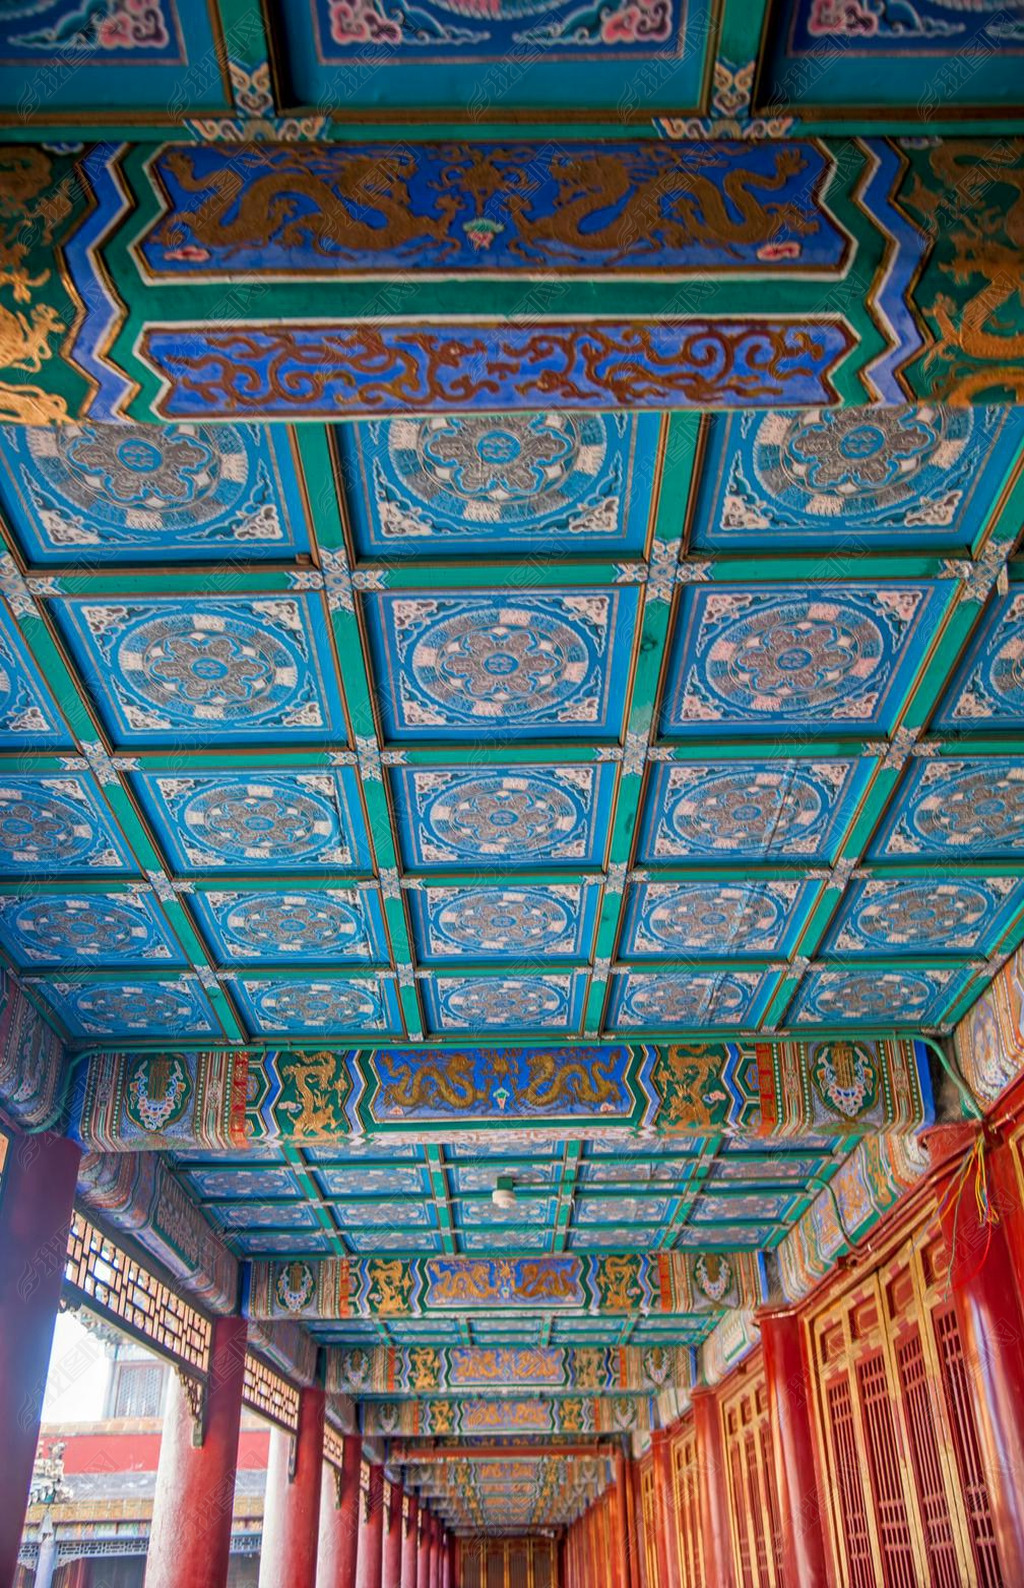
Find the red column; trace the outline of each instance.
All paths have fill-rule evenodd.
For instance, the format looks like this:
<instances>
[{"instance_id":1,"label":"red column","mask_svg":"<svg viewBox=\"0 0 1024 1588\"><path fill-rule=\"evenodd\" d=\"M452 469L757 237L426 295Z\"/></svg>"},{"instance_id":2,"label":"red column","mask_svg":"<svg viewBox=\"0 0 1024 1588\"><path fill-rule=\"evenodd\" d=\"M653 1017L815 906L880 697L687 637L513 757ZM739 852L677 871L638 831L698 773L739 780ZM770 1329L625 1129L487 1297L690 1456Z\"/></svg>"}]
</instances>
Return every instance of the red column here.
<instances>
[{"instance_id":1,"label":"red column","mask_svg":"<svg viewBox=\"0 0 1024 1588\"><path fill-rule=\"evenodd\" d=\"M355 1588L359 1531L359 1491L361 1456L361 1438L357 1435L348 1435L343 1440L343 1463L340 1471L325 1461L323 1465L316 1588Z\"/></svg>"},{"instance_id":2,"label":"red column","mask_svg":"<svg viewBox=\"0 0 1024 1588\"><path fill-rule=\"evenodd\" d=\"M825 1588L828 1581L824 1536L826 1511L819 1494L811 1416L811 1387L802 1324L794 1313L781 1311L759 1313L782 1538L784 1578L787 1588Z\"/></svg>"},{"instance_id":3,"label":"red column","mask_svg":"<svg viewBox=\"0 0 1024 1588\"><path fill-rule=\"evenodd\" d=\"M446 1541L444 1561L444 1588L455 1588L455 1558L456 1542L454 1534L448 1533Z\"/></svg>"},{"instance_id":4,"label":"red column","mask_svg":"<svg viewBox=\"0 0 1024 1588\"><path fill-rule=\"evenodd\" d=\"M432 1516L431 1523L429 1588L441 1588L440 1558L441 1544L441 1525L437 1517Z\"/></svg>"},{"instance_id":5,"label":"red column","mask_svg":"<svg viewBox=\"0 0 1024 1588\"><path fill-rule=\"evenodd\" d=\"M701 1541L705 1581L720 1588L733 1588L733 1563L729 1519L729 1505L719 1407L714 1393L709 1388L699 1388L692 1393L700 1499Z\"/></svg>"},{"instance_id":6,"label":"red column","mask_svg":"<svg viewBox=\"0 0 1024 1588\"><path fill-rule=\"evenodd\" d=\"M64 1268L80 1152L76 1144L49 1134L13 1136L8 1150L0 1206L0 1488L0 1585L14 1580L39 1430L39 1424Z\"/></svg>"},{"instance_id":7,"label":"red column","mask_svg":"<svg viewBox=\"0 0 1024 1588\"><path fill-rule=\"evenodd\" d=\"M383 1571L382 1576L383 1588L401 1588L402 1560L402 1512L403 1490L400 1484L392 1484L390 1488L390 1502L385 1520L386 1528L383 1550Z\"/></svg>"},{"instance_id":8,"label":"red column","mask_svg":"<svg viewBox=\"0 0 1024 1588\"><path fill-rule=\"evenodd\" d=\"M652 1436L652 1442L657 1502L659 1561L663 1568L663 1588L679 1588L681 1580L679 1566L671 1451L668 1433L664 1430L656 1430Z\"/></svg>"},{"instance_id":9,"label":"red column","mask_svg":"<svg viewBox=\"0 0 1024 1588\"><path fill-rule=\"evenodd\" d=\"M403 1538L401 1588L418 1588L418 1527L419 1505L417 1494L413 1493L407 1497L405 1518L403 1525Z\"/></svg>"},{"instance_id":10,"label":"red column","mask_svg":"<svg viewBox=\"0 0 1024 1588\"><path fill-rule=\"evenodd\" d=\"M294 1472L290 1474L293 1451L293 1437L278 1427L271 1432L258 1588L315 1588L321 1491L325 1396L321 1388L306 1388L300 1391L297 1435L294 1439Z\"/></svg>"},{"instance_id":11,"label":"red column","mask_svg":"<svg viewBox=\"0 0 1024 1588\"><path fill-rule=\"evenodd\" d=\"M627 1496L627 1463L625 1453L621 1448L616 1451L614 1460L615 1500L613 1511L617 1543L618 1575L621 1588L630 1588L630 1557L632 1553Z\"/></svg>"},{"instance_id":12,"label":"red column","mask_svg":"<svg viewBox=\"0 0 1024 1588\"><path fill-rule=\"evenodd\" d=\"M210 1367L201 1426L197 1428L183 1383L176 1373L171 1375L165 1408L145 1577L146 1588L225 1588L228 1572L247 1333L246 1319L228 1317L215 1320L212 1333Z\"/></svg>"},{"instance_id":13,"label":"red column","mask_svg":"<svg viewBox=\"0 0 1024 1588\"><path fill-rule=\"evenodd\" d=\"M381 1588L383 1560L384 1483L384 1470L382 1465L374 1464L369 1467L369 1485L364 1503L361 1521L357 1578L357 1588Z\"/></svg>"},{"instance_id":14,"label":"red column","mask_svg":"<svg viewBox=\"0 0 1024 1588\"><path fill-rule=\"evenodd\" d=\"M1004 1579L1007 1583L1024 1584L1024 1350L1024 1316L1003 1223L983 1225L979 1218L972 1183L943 1209L942 1230L951 1258L951 1282L966 1361L976 1405L987 1480ZM965 1130L964 1151L970 1150L972 1134Z\"/></svg>"},{"instance_id":15,"label":"red column","mask_svg":"<svg viewBox=\"0 0 1024 1588\"><path fill-rule=\"evenodd\" d=\"M420 1529L418 1547L418 1557L417 1588L430 1588L429 1581L430 1570L429 1561L429 1553L432 1519L430 1513L421 1508L420 1517Z\"/></svg>"}]
</instances>

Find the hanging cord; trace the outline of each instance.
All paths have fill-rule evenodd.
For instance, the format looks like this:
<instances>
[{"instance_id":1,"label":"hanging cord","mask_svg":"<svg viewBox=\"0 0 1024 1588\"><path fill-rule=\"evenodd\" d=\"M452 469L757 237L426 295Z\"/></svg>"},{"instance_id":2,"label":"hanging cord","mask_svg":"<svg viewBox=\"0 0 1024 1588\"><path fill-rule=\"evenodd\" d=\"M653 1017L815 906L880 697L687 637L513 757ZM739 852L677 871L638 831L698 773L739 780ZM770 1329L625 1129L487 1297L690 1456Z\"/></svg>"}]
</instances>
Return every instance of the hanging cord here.
<instances>
[{"instance_id":1,"label":"hanging cord","mask_svg":"<svg viewBox=\"0 0 1024 1588\"><path fill-rule=\"evenodd\" d=\"M819 1190L827 1193L831 1199L837 1223L843 1239L846 1245L846 1253L842 1254L845 1258L854 1248L854 1240L847 1228L840 1206L833 1187L830 1181L825 1181L815 1176L807 1178L807 1184Z\"/></svg>"},{"instance_id":2,"label":"hanging cord","mask_svg":"<svg viewBox=\"0 0 1024 1588\"><path fill-rule=\"evenodd\" d=\"M1000 1222L1000 1215L989 1197L984 1135L979 1133L956 1174L947 1187L937 1206L937 1216L941 1223L953 1208L952 1234L946 1283L947 1297L953 1288L953 1276L956 1259L960 1215L964 1197L973 1191L977 1221L985 1230L985 1237L980 1259L970 1273L961 1279L955 1288L960 1288L972 1282L980 1272L988 1256L994 1226Z\"/></svg>"},{"instance_id":3,"label":"hanging cord","mask_svg":"<svg viewBox=\"0 0 1024 1588\"><path fill-rule=\"evenodd\" d=\"M984 1119L984 1112L965 1079L953 1065L940 1044L934 1039L927 1036L915 1036L914 1040L922 1043L936 1056L942 1068L955 1085L961 1097L962 1102L968 1115L980 1121Z\"/></svg>"}]
</instances>

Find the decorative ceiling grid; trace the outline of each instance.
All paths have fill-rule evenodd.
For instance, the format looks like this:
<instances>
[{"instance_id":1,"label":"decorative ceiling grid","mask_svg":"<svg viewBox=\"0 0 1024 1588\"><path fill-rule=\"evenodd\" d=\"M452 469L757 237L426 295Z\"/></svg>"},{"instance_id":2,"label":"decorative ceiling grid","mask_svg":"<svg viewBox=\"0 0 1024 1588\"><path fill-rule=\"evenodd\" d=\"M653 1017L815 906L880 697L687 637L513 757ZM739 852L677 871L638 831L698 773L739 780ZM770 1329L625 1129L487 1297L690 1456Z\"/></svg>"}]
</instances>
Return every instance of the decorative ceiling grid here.
<instances>
[{"instance_id":1,"label":"decorative ceiling grid","mask_svg":"<svg viewBox=\"0 0 1024 1588\"><path fill-rule=\"evenodd\" d=\"M44 1014L72 1044L429 1038L448 1041L849 1027L948 1029L1024 932L1024 779L1014 757L1024 706L1018 658L1024 613L1019 564L1003 571L1018 521L1021 421L1014 411L920 409L641 421L573 414L383 421L326 429L83 426L3 432L4 576L0 947ZM767 563L752 542L779 530L780 551ZM380 537L364 558L356 525L373 522Z\"/></svg>"},{"instance_id":2,"label":"decorative ceiling grid","mask_svg":"<svg viewBox=\"0 0 1024 1588\"><path fill-rule=\"evenodd\" d=\"M785 133L799 114L809 124L956 113L984 117L1020 112L1018 70L1024 35L1017 7L968 11L951 0L868 0L857 6L835 6L819 0L644 0L640 7L618 0L599 10L573 0L511 0L482 12L430 0L384 6L380 0L315 0L259 6L252 0L148 0L144 10L130 0L36 0L7 6L0 28L0 100L10 121L63 130L84 123L186 129L192 136L239 138L239 127L289 138L338 136L352 120L498 120L516 110L549 119L612 117L636 121L661 109L676 136L703 131L708 111L736 129L749 120L771 134ZM481 217L469 237L476 250L494 249L501 232Z\"/></svg>"}]
</instances>

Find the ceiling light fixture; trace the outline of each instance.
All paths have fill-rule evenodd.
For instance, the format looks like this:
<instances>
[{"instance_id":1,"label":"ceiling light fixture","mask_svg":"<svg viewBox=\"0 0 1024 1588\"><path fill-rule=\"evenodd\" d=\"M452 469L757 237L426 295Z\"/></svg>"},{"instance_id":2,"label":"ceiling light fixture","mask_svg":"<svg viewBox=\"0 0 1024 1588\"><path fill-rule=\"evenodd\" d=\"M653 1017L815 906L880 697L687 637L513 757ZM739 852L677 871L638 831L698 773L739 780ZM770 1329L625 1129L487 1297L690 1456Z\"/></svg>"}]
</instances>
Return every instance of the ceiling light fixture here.
<instances>
[{"instance_id":1,"label":"ceiling light fixture","mask_svg":"<svg viewBox=\"0 0 1024 1588\"><path fill-rule=\"evenodd\" d=\"M504 1210L514 1209L516 1205L516 1193L514 1179L508 1175L499 1175L494 1189L492 1193L492 1200L495 1206Z\"/></svg>"}]
</instances>

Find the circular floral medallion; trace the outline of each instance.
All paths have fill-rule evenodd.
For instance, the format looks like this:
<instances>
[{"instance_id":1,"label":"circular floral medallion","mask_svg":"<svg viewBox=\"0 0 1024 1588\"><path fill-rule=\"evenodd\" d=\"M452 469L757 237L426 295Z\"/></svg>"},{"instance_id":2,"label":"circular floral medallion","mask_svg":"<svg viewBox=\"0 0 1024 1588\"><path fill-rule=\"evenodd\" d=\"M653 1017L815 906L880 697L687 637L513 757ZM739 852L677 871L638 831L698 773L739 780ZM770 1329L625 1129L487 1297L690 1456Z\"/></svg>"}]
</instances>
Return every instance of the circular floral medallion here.
<instances>
[{"instance_id":1,"label":"circular floral medallion","mask_svg":"<svg viewBox=\"0 0 1024 1588\"><path fill-rule=\"evenodd\" d=\"M459 983L450 988L441 987L441 1003L446 1024L455 1024L466 1029L480 1029L497 1026L510 1028L534 1029L567 1019L567 1000L564 988L539 980L502 978L485 981Z\"/></svg>"},{"instance_id":2,"label":"circular floral medallion","mask_svg":"<svg viewBox=\"0 0 1024 1588\"><path fill-rule=\"evenodd\" d=\"M438 934L463 951L489 953L537 952L561 940L570 931L571 917L567 905L544 890L499 890L484 888L463 891L445 900L432 916L432 922Z\"/></svg>"},{"instance_id":3,"label":"circular floral medallion","mask_svg":"<svg viewBox=\"0 0 1024 1588\"><path fill-rule=\"evenodd\" d=\"M230 939L233 953L242 957L247 951L259 956L349 953L365 941L365 929L357 909L345 901L323 893L309 893L281 895L254 894L233 898L223 917L223 926Z\"/></svg>"},{"instance_id":4,"label":"circular floral medallion","mask_svg":"<svg viewBox=\"0 0 1024 1588\"><path fill-rule=\"evenodd\" d=\"M760 715L800 712L857 713L857 701L877 686L876 677L886 660L886 642L881 626L859 605L824 599L813 603L774 601L720 623L710 646L705 673L707 685L729 709Z\"/></svg>"},{"instance_id":5,"label":"circular floral medallion","mask_svg":"<svg viewBox=\"0 0 1024 1588\"><path fill-rule=\"evenodd\" d=\"M177 608L136 619L119 638L116 651L122 689L170 719L193 727L204 720L255 725L272 714L278 718L298 701L307 681L305 659L298 648L284 639L280 629L261 626L226 606L200 615Z\"/></svg>"},{"instance_id":6,"label":"circular floral medallion","mask_svg":"<svg viewBox=\"0 0 1024 1588\"><path fill-rule=\"evenodd\" d=\"M866 899L855 915L856 932L882 950L894 943L956 947L955 940L965 935L972 942L977 929L985 921L990 905L990 898L984 887L967 880L921 883L899 882Z\"/></svg>"},{"instance_id":7,"label":"circular floral medallion","mask_svg":"<svg viewBox=\"0 0 1024 1588\"><path fill-rule=\"evenodd\" d=\"M187 1034L193 1031L206 1033L213 1029L210 1019L187 989L163 984L132 983L76 987L70 1001L73 1013L84 1029L100 1034L120 1031Z\"/></svg>"},{"instance_id":8,"label":"circular floral medallion","mask_svg":"<svg viewBox=\"0 0 1024 1588\"><path fill-rule=\"evenodd\" d=\"M410 663L418 687L448 719L517 718L566 706L590 686L591 650L582 635L568 623L536 606L522 609L473 606L440 617L422 627L412 648Z\"/></svg>"},{"instance_id":9,"label":"circular floral medallion","mask_svg":"<svg viewBox=\"0 0 1024 1588\"><path fill-rule=\"evenodd\" d=\"M710 855L730 851L770 853L803 846L825 813L823 794L811 776L797 768L782 774L766 774L745 767L689 781L670 802L667 826L683 849Z\"/></svg>"},{"instance_id":10,"label":"circular floral medallion","mask_svg":"<svg viewBox=\"0 0 1024 1588\"><path fill-rule=\"evenodd\" d=\"M107 898L70 897L66 894L58 898L44 897L23 901L9 919L9 924L32 959L89 958L97 961L146 955L168 958L166 946L157 940L153 925L145 914L130 904Z\"/></svg>"},{"instance_id":11,"label":"circular floral medallion","mask_svg":"<svg viewBox=\"0 0 1024 1588\"><path fill-rule=\"evenodd\" d=\"M0 851L13 862L31 862L42 869L63 868L81 863L96 846L98 835L96 828L81 804L46 789L0 788Z\"/></svg>"},{"instance_id":12,"label":"circular floral medallion","mask_svg":"<svg viewBox=\"0 0 1024 1588\"><path fill-rule=\"evenodd\" d=\"M30 432L29 448L40 485L53 504L106 528L158 531L178 527L194 531L206 521L243 509L252 492L247 448L241 432L232 425L212 427L190 424L162 427L84 423L66 425Z\"/></svg>"},{"instance_id":13,"label":"circular floral medallion","mask_svg":"<svg viewBox=\"0 0 1024 1588\"><path fill-rule=\"evenodd\" d=\"M894 1020L903 1020L924 1014L937 990L928 976L902 971L878 974L829 972L825 971L810 979L808 995L797 1013L800 1020L825 1019L837 1022L862 1021L884 1021L891 1025Z\"/></svg>"},{"instance_id":14,"label":"circular floral medallion","mask_svg":"<svg viewBox=\"0 0 1024 1588\"><path fill-rule=\"evenodd\" d=\"M471 777L433 797L425 817L438 840L470 856L545 853L568 840L580 824L580 812L571 795L552 782L523 775L483 774Z\"/></svg>"},{"instance_id":15,"label":"circular floral medallion","mask_svg":"<svg viewBox=\"0 0 1024 1588\"><path fill-rule=\"evenodd\" d=\"M380 1002L369 990L353 982L285 983L248 987L261 1027L267 1031L279 1030L322 1032L345 1029L365 1024L379 1029L382 1018Z\"/></svg>"},{"instance_id":16,"label":"circular floral medallion","mask_svg":"<svg viewBox=\"0 0 1024 1588\"><path fill-rule=\"evenodd\" d=\"M216 784L202 788L184 801L179 814L185 829L201 838L204 844L231 862L246 860L261 861L306 860L337 843L337 815L330 801L312 792L267 782L256 785Z\"/></svg>"},{"instance_id":17,"label":"circular floral medallion","mask_svg":"<svg viewBox=\"0 0 1024 1588\"><path fill-rule=\"evenodd\" d=\"M890 510L913 494L922 475L938 473L936 466L948 469L965 446L973 428L972 415L931 406L903 407L813 409L790 415L774 415L761 422L755 447L755 467L762 484L774 497L789 492L803 498L807 512L834 517L839 511Z\"/></svg>"},{"instance_id":18,"label":"circular floral medallion","mask_svg":"<svg viewBox=\"0 0 1024 1588\"><path fill-rule=\"evenodd\" d=\"M1004 769L972 768L950 771L939 766L933 779L929 779L926 792L912 810L911 821L922 839L931 847L954 848L975 847L982 851L1005 846L1016 851L1024 847L1024 776Z\"/></svg>"},{"instance_id":19,"label":"circular floral medallion","mask_svg":"<svg viewBox=\"0 0 1024 1588\"><path fill-rule=\"evenodd\" d=\"M642 921L645 931L667 949L684 951L695 949L741 950L753 939L774 938L782 929L785 918L784 903L755 884L731 884L693 883L670 887L653 885Z\"/></svg>"},{"instance_id":20,"label":"circular floral medallion","mask_svg":"<svg viewBox=\"0 0 1024 1588\"><path fill-rule=\"evenodd\" d=\"M718 1020L740 1017L749 1002L749 991L742 983L727 975L711 975L639 977L634 975L629 980L622 1010L622 1021L649 1027L673 1027L691 1028L705 1024L711 1019Z\"/></svg>"},{"instance_id":21,"label":"circular floral medallion","mask_svg":"<svg viewBox=\"0 0 1024 1588\"><path fill-rule=\"evenodd\" d=\"M593 428L570 413L536 415L507 413L495 416L431 416L420 423L416 440L416 455L424 479L469 503L489 502L500 508L511 502L531 503L562 487L578 461L582 428Z\"/></svg>"}]
</instances>

